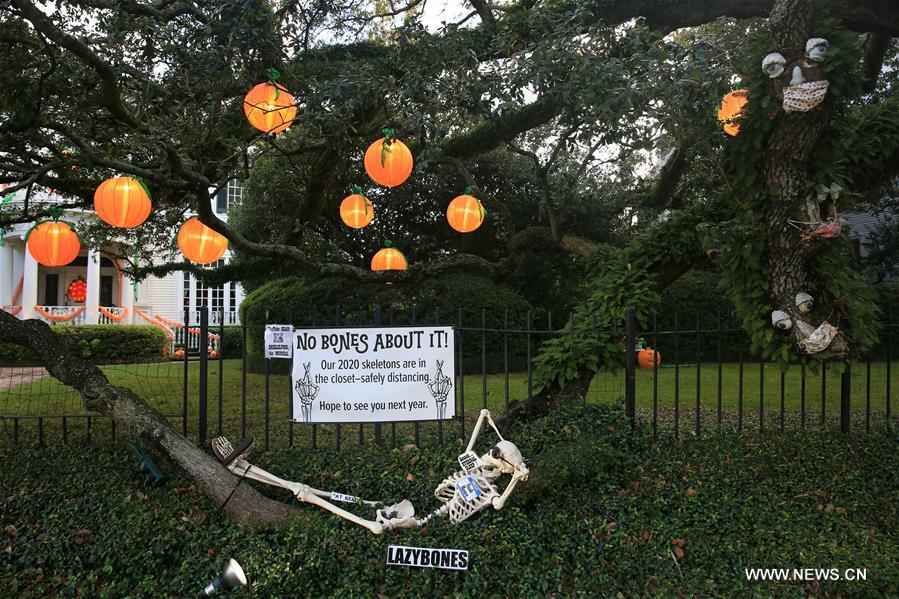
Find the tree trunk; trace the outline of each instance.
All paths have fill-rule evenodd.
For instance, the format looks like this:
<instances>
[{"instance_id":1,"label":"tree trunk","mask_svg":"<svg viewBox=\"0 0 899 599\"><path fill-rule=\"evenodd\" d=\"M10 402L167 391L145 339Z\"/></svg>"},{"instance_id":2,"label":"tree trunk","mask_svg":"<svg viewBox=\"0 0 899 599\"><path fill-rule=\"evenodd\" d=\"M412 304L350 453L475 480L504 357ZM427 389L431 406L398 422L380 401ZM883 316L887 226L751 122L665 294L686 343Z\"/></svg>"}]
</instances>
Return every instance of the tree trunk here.
<instances>
[{"instance_id":1,"label":"tree trunk","mask_svg":"<svg viewBox=\"0 0 899 599\"><path fill-rule=\"evenodd\" d=\"M33 351L52 376L79 391L87 409L109 417L130 431L145 444L156 449L203 493L235 519L256 523L283 523L300 511L296 508L263 496L248 484L239 484L240 480L210 455L199 448L173 428L170 423L148 404L129 389L112 385L100 369L71 353L47 324L36 320L21 321L4 311L0 311L0 338L27 347Z\"/></svg>"},{"instance_id":2,"label":"tree trunk","mask_svg":"<svg viewBox=\"0 0 899 599\"><path fill-rule=\"evenodd\" d=\"M780 113L768 142L764 166L765 181L769 190L773 192L766 214L765 231L768 248L767 260L770 274L770 293L776 308L789 314L793 321L792 335L797 347L808 335L815 327L796 307L796 293L803 292L822 297L821 286L809 278L810 245L802 236L802 231L791 224L791 220L803 223L824 221L829 215L823 214L815 193L807 191L811 158L821 136L827 126L830 115L821 105L806 112ZM804 55L805 41L812 36L812 10L810 0L778 0L771 12L770 25L777 46L776 50L791 60L797 60ZM825 354L817 354L816 357L844 357L848 349L843 337L838 333Z\"/></svg>"}]
</instances>

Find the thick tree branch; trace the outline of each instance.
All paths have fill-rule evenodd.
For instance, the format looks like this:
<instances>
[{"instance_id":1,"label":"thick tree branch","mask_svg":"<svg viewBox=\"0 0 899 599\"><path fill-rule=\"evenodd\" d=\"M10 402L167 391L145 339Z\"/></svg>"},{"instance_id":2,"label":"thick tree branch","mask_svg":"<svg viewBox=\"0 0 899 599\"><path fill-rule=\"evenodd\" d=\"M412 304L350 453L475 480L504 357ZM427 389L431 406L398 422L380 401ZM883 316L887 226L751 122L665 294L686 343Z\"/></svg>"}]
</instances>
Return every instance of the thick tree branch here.
<instances>
[{"instance_id":1,"label":"thick tree branch","mask_svg":"<svg viewBox=\"0 0 899 599\"><path fill-rule=\"evenodd\" d=\"M299 512L296 508L262 496L249 485L240 485L239 480L211 456L198 448L174 429L166 419L129 389L112 385L101 370L70 351L60 337L45 323L35 320L21 320L0 310L0 338L30 349L53 377L64 384L74 387L81 395L87 409L110 417L133 433L144 443L163 453L172 464L192 481L202 492L234 518L255 523L275 522L283 523Z\"/></svg>"}]
</instances>

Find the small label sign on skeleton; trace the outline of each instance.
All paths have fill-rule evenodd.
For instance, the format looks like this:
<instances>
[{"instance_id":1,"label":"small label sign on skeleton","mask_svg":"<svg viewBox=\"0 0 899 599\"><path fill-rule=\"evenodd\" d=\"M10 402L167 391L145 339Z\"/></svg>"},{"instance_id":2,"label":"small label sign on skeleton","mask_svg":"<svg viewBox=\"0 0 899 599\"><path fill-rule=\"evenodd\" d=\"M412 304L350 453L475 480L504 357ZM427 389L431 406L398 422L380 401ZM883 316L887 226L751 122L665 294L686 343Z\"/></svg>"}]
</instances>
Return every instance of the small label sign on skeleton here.
<instances>
[{"instance_id":1,"label":"small label sign on skeleton","mask_svg":"<svg viewBox=\"0 0 899 599\"><path fill-rule=\"evenodd\" d=\"M387 565L420 567L459 570L467 570L469 563L469 555L467 550L419 548L389 545L388 551Z\"/></svg>"},{"instance_id":2,"label":"small label sign on skeleton","mask_svg":"<svg viewBox=\"0 0 899 599\"><path fill-rule=\"evenodd\" d=\"M458 456L458 460L463 470L468 474L484 464L483 463L474 451L468 451Z\"/></svg>"},{"instance_id":3,"label":"small label sign on skeleton","mask_svg":"<svg viewBox=\"0 0 899 599\"><path fill-rule=\"evenodd\" d=\"M472 501L481 496L481 491L473 476L467 476L455 484L465 502L466 501Z\"/></svg>"},{"instance_id":4,"label":"small label sign on skeleton","mask_svg":"<svg viewBox=\"0 0 899 599\"><path fill-rule=\"evenodd\" d=\"M348 503L358 503L359 499L354 496L343 494L335 492L331 492L330 498L332 501L336 501Z\"/></svg>"}]
</instances>

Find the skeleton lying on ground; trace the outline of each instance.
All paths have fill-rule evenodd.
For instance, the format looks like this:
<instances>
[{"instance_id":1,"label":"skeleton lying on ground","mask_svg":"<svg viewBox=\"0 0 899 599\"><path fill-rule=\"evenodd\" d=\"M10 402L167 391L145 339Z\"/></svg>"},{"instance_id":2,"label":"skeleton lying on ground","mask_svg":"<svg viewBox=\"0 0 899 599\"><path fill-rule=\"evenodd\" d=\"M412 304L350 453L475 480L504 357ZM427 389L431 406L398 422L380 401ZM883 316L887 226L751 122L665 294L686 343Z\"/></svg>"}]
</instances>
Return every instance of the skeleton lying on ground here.
<instances>
[{"instance_id":1,"label":"skeleton lying on ground","mask_svg":"<svg viewBox=\"0 0 899 599\"><path fill-rule=\"evenodd\" d=\"M212 441L212 448L219 460L236 475L288 490L300 501L316 505L340 517L366 528L377 535L389 529L423 527L434 517L447 515L452 523L458 523L489 506L497 510L502 509L518 482L526 480L529 473L519 449L500 434L488 410L484 409L480 414L462 459L468 457L468 467L449 476L435 489L435 495L444 505L421 519L416 519L414 506L407 500L376 510L376 520L366 520L329 502L334 496L375 507L384 505L380 502L360 499L316 489L305 484L285 480L247 462L244 458L252 443L252 438L245 440L235 449L225 437L218 437ZM501 440L478 459L475 454L467 455L473 449L485 418ZM512 479L501 494L496 484L503 474L510 474Z\"/></svg>"}]
</instances>

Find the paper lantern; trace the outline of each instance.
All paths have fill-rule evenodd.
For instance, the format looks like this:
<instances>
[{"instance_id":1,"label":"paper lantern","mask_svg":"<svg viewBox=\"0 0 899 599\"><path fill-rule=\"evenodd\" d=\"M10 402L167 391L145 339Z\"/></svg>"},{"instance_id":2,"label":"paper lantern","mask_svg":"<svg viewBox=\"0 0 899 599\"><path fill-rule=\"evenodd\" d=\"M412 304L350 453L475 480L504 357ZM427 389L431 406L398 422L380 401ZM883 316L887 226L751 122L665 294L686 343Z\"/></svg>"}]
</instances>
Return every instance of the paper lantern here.
<instances>
[{"instance_id":1,"label":"paper lantern","mask_svg":"<svg viewBox=\"0 0 899 599\"><path fill-rule=\"evenodd\" d=\"M358 186L353 188L353 194L345 198L340 205L340 215L343 223L352 228L359 229L363 228L371 222L374 216L373 205L362 193L362 189Z\"/></svg>"},{"instance_id":2,"label":"paper lantern","mask_svg":"<svg viewBox=\"0 0 899 599\"><path fill-rule=\"evenodd\" d=\"M660 353L652 349L642 349L637 354L637 359L638 365L642 368L647 368L651 369L655 366L658 366L661 362L661 358Z\"/></svg>"},{"instance_id":3,"label":"paper lantern","mask_svg":"<svg viewBox=\"0 0 899 599\"><path fill-rule=\"evenodd\" d=\"M203 224L196 216L187 221L181 226L177 238L179 248L186 258L197 264L207 264L218 261L224 254L228 247L228 240L222 235Z\"/></svg>"},{"instance_id":4,"label":"paper lantern","mask_svg":"<svg viewBox=\"0 0 899 599\"><path fill-rule=\"evenodd\" d=\"M290 127L297 112L293 96L282 86L273 80L255 86L246 94L243 105L245 114L251 125L261 131L268 133L276 133L284 131Z\"/></svg>"},{"instance_id":5,"label":"paper lantern","mask_svg":"<svg viewBox=\"0 0 899 599\"><path fill-rule=\"evenodd\" d=\"M748 103L748 89L740 89L729 93L723 99L717 111L717 117L723 126L724 132L732 136L736 136L739 132L740 126L738 121L742 118L742 111Z\"/></svg>"},{"instance_id":6,"label":"paper lantern","mask_svg":"<svg viewBox=\"0 0 899 599\"><path fill-rule=\"evenodd\" d=\"M376 183L388 187L394 187L403 183L410 175L413 169L413 158L411 152L405 144L393 137L394 129L384 129L384 138L371 144L365 154L364 163L366 172Z\"/></svg>"},{"instance_id":7,"label":"paper lantern","mask_svg":"<svg viewBox=\"0 0 899 599\"><path fill-rule=\"evenodd\" d=\"M94 200L94 208L101 220L113 226L121 228L131 228L139 226L146 220L150 213L152 205L147 191L141 182L131 177L117 177L103 181L95 191Z\"/></svg>"},{"instance_id":8,"label":"paper lantern","mask_svg":"<svg viewBox=\"0 0 899 599\"><path fill-rule=\"evenodd\" d=\"M81 244L77 234L67 223L55 221L46 221L38 224L29 231L27 238L27 246L30 253L38 263L49 267L63 266L72 262L78 255L81 250Z\"/></svg>"},{"instance_id":9,"label":"paper lantern","mask_svg":"<svg viewBox=\"0 0 899 599\"><path fill-rule=\"evenodd\" d=\"M486 213L480 201L471 195L471 188L467 187L464 194L453 199L448 206L446 216L451 227L455 230L462 233L468 233L478 229L484 220Z\"/></svg>"},{"instance_id":10,"label":"paper lantern","mask_svg":"<svg viewBox=\"0 0 899 599\"><path fill-rule=\"evenodd\" d=\"M87 284L85 280L79 277L70 283L67 289L66 294L70 300L76 303L84 303L86 299Z\"/></svg>"},{"instance_id":11,"label":"paper lantern","mask_svg":"<svg viewBox=\"0 0 899 599\"><path fill-rule=\"evenodd\" d=\"M397 248L390 247L392 242L388 241L384 244L388 247L380 249L373 257L371 263L371 271L396 270L407 270L407 262L405 257Z\"/></svg>"}]
</instances>

